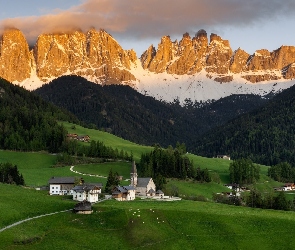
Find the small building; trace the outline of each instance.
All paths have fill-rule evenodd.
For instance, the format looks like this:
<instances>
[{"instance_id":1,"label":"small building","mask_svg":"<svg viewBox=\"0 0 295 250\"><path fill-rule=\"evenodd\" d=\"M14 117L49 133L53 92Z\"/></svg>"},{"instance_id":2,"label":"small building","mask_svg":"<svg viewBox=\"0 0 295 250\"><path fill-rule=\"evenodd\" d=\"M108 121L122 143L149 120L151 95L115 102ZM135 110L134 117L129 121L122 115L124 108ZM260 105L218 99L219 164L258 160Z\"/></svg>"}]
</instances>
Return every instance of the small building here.
<instances>
[{"instance_id":1,"label":"small building","mask_svg":"<svg viewBox=\"0 0 295 250\"><path fill-rule=\"evenodd\" d=\"M82 201L86 200L86 201L94 203L98 201L99 195L101 194L101 190L103 185L102 183L88 183L90 184L86 184L76 185L72 190L73 196L73 200Z\"/></svg>"},{"instance_id":2,"label":"small building","mask_svg":"<svg viewBox=\"0 0 295 250\"><path fill-rule=\"evenodd\" d=\"M217 158L222 158L220 159L230 160L230 156L228 155L217 155L216 159Z\"/></svg>"},{"instance_id":3,"label":"small building","mask_svg":"<svg viewBox=\"0 0 295 250\"><path fill-rule=\"evenodd\" d=\"M73 210L74 213L81 214L91 214L93 212L91 202L85 200L76 204Z\"/></svg>"},{"instance_id":4,"label":"small building","mask_svg":"<svg viewBox=\"0 0 295 250\"><path fill-rule=\"evenodd\" d=\"M161 197L163 198L164 196L164 192L161 190L157 190L156 192L156 196Z\"/></svg>"},{"instance_id":5,"label":"small building","mask_svg":"<svg viewBox=\"0 0 295 250\"><path fill-rule=\"evenodd\" d=\"M71 195L72 193L72 188L74 187L76 179L75 177L52 177L49 181L49 194L52 195Z\"/></svg>"},{"instance_id":6,"label":"small building","mask_svg":"<svg viewBox=\"0 0 295 250\"><path fill-rule=\"evenodd\" d=\"M132 186L116 186L112 191L112 198L113 198L119 201L127 201L134 200L135 198L135 188Z\"/></svg>"},{"instance_id":7,"label":"small building","mask_svg":"<svg viewBox=\"0 0 295 250\"><path fill-rule=\"evenodd\" d=\"M290 191L295 189L295 184L293 183L285 183L283 187L282 188L283 191Z\"/></svg>"},{"instance_id":8,"label":"small building","mask_svg":"<svg viewBox=\"0 0 295 250\"><path fill-rule=\"evenodd\" d=\"M233 183L229 184L225 184L223 185L232 190L238 191L242 191L243 188L238 185L240 184Z\"/></svg>"},{"instance_id":9,"label":"small building","mask_svg":"<svg viewBox=\"0 0 295 250\"><path fill-rule=\"evenodd\" d=\"M77 136L77 138L76 139L83 142L89 142L90 141L90 137L87 135L80 135L82 136Z\"/></svg>"}]
</instances>

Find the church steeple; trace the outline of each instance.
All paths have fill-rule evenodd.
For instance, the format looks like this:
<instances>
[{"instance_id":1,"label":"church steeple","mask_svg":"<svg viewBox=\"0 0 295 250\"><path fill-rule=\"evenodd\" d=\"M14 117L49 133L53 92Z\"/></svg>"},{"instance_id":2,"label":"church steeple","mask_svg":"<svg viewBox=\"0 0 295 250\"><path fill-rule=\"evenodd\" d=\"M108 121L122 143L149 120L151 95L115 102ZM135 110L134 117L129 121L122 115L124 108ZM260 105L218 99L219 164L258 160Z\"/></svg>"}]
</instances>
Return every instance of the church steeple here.
<instances>
[{"instance_id":1,"label":"church steeple","mask_svg":"<svg viewBox=\"0 0 295 250\"><path fill-rule=\"evenodd\" d=\"M137 175L138 177L137 172L135 161L133 161L131 169L130 177L130 181L131 181L130 185L136 187L137 185Z\"/></svg>"}]
</instances>

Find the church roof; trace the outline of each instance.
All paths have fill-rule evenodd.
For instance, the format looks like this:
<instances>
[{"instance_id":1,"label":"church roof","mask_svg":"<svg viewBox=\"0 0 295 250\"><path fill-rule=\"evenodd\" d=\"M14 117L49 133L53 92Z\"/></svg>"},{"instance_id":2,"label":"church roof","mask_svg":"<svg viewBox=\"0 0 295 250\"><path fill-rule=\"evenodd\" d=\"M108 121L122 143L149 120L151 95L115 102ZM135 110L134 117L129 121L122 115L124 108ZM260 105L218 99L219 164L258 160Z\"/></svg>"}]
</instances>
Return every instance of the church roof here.
<instances>
[{"instance_id":1,"label":"church roof","mask_svg":"<svg viewBox=\"0 0 295 250\"><path fill-rule=\"evenodd\" d=\"M137 173L137 169L136 166L135 161L133 161L131 169L131 173Z\"/></svg>"},{"instance_id":2,"label":"church roof","mask_svg":"<svg viewBox=\"0 0 295 250\"><path fill-rule=\"evenodd\" d=\"M153 178L150 177L146 177L148 178L138 178L137 181L137 187L146 187L151 179Z\"/></svg>"}]
</instances>

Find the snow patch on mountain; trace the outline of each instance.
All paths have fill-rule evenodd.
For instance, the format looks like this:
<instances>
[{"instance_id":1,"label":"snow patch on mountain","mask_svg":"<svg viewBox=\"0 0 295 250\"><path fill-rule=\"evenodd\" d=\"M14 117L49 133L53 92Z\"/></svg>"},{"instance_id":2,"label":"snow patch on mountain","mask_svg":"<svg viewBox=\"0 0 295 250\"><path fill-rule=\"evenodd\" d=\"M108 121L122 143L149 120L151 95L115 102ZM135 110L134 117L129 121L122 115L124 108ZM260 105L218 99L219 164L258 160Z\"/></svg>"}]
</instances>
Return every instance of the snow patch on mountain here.
<instances>
[{"instance_id":1,"label":"snow patch on mountain","mask_svg":"<svg viewBox=\"0 0 295 250\"><path fill-rule=\"evenodd\" d=\"M130 72L139 80L134 83L136 90L143 94L155 97L156 99L168 102L172 102L177 99L182 104L186 99L190 99L193 101L199 101L216 100L234 94L256 94L262 96L264 96L270 93L276 93L295 85L295 80L286 80L282 79L278 80L263 82L253 84L241 77L241 74L234 74L234 81L227 83L221 83L214 81L214 74L211 79L207 77L208 73L204 70L198 73L191 75L173 75L165 73L156 73L145 70L141 67L141 63L137 62L132 68Z\"/></svg>"}]
</instances>

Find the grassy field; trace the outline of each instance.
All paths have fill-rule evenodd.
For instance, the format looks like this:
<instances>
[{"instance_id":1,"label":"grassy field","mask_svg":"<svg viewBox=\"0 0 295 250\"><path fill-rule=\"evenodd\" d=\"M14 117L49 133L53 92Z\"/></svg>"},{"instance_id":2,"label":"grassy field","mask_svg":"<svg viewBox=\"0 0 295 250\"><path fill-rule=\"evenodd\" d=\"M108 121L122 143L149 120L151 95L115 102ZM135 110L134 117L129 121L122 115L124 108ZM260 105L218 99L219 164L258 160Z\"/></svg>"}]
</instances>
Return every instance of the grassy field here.
<instances>
[{"instance_id":1,"label":"grassy field","mask_svg":"<svg viewBox=\"0 0 295 250\"><path fill-rule=\"evenodd\" d=\"M108 201L96 204L92 215L77 215L70 213L62 213L29 221L0 233L0 249L78 249L181 249L273 249L293 249L295 239L289 236L295 224L294 212L274 211L231 206L206 202L183 201L173 202L145 201L139 200L131 202L124 202Z\"/></svg>"},{"instance_id":2,"label":"grassy field","mask_svg":"<svg viewBox=\"0 0 295 250\"><path fill-rule=\"evenodd\" d=\"M166 202L146 200L137 200L130 202L105 201L94 205L94 213L90 215L77 215L70 212L61 213L28 221L0 233L0 249L80 249L198 249L294 249L295 240L290 235L295 225L295 219L294 212L289 212L255 209L231 206L209 202L200 202L183 200L175 202ZM26 218L72 208L75 203L69 197L49 196L46 191L37 191L33 189L0 184L0 228ZM77 174L70 171L70 166L55 168L56 156L45 153L28 153L5 151L0 151L0 162L11 162L18 166L28 186L35 186L46 185L51 176L70 176L83 177L86 182L101 182L105 185L106 179ZM229 182L228 168L231 161L213 158L208 158L187 154L197 168L208 168L211 174L216 173L220 176L221 183L196 183L192 181L169 179L165 189L172 189L177 188L180 196L203 196L210 201L214 192L230 191L222 185ZM141 146L97 130L86 129L76 125L74 131L71 124L65 122L64 126L70 131L79 134L88 134L92 139L102 141L108 146L133 152L134 158L138 161L142 153L152 151L151 147ZM86 174L91 174L107 176L110 169L117 172L125 178L129 178L131 163L123 162L110 162L100 164L76 165L73 170ZM268 166L261 166L261 178L256 186L260 191L265 192L275 186L280 186L282 183L275 182L266 176Z\"/></svg>"},{"instance_id":3,"label":"grassy field","mask_svg":"<svg viewBox=\"0 0 295 250\"><path fill-rule=\"evenodd\" d=\"M103 141L106 146L110 146L119 150L123 150L128 152L129 154L132 152L135 160L138 161L140 158L142 153L150 152L153 148L152 147L139 145L123 139L109 133L93 129L89 129L76 125L66 122L62 122L63 126L66 128L69 133L75 133L79 135L89 135L91 139L92 140L99 141ZM75 129L72 129L74 125Z\"/></svg>"},{"instance_id":4,"label":"grassy field","mask_svg":"<svg viewBox=\"0 0 295 250\"><path fill-rule=\"evenodd\" d=\"M62 167L54 167L56 160L56 155L52 155L45 153L18 152L0 150L0 162L10 162L18 166L19 172L23 174L26 186L40 186L47 185L50 178L54 176L65 177L63 176L83 177L70 171L70 166ZM84 180L88 182L105 182L105 178L99 178L88 176L83 176Z\"/></svg>"}]
</instances>

